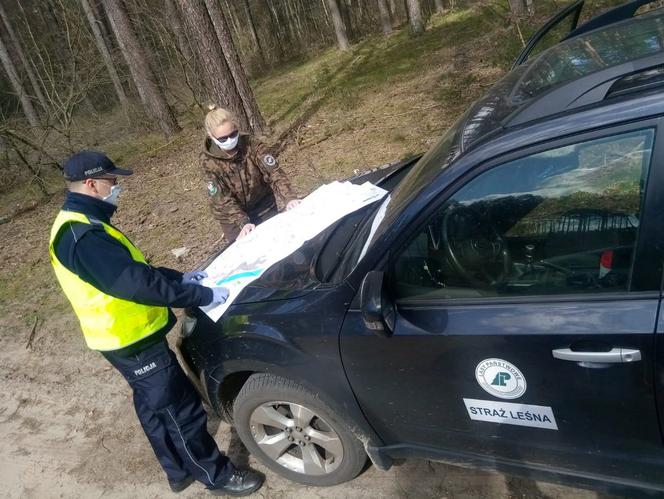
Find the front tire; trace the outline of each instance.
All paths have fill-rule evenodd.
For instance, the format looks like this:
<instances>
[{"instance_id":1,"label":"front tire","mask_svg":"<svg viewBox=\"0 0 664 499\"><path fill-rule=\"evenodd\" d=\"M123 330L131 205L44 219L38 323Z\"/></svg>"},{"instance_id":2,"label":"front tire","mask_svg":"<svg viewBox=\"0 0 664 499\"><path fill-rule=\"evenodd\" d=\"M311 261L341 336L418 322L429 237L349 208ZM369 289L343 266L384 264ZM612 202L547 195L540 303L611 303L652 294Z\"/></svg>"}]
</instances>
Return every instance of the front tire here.
<instances>
[{"instance_id":1,"label":"front tire","mask_svg":"<svg viewBox=\"0 0 664 499\"><path fill-rule=\"evenodd\" d=\"M249 378L234 401L233 418L239 437L250 452L270 469L290 480L307 485L322 486L336 485L353 479L360 473L366 463L367 457L361 442L353 435L346 424L338 419L334 414L316 395L292 381L269 374L255 374Z\"/></svg>"}]
</instances>

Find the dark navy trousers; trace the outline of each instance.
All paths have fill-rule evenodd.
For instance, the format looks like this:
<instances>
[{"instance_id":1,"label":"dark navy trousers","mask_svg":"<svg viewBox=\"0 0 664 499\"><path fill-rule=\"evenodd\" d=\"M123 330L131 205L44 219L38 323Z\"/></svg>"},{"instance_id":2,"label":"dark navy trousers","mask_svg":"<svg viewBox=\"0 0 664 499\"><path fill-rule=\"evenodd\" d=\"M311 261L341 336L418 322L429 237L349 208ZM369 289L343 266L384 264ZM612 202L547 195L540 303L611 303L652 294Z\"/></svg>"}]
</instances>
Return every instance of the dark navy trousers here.
<instances>
[{"instance_id":1,"label":"dark navy trousers","mask_svg":"<svg viewBox=\"0 0 664 499\"><path fill-rule=\"evenodd\" d=\"M164 340L134 355L124 357L112 352L101 352L104 357L124 376L133 390L133 398L136 412L147 437L170 482L179 482L190 476L201 482L208 488L212 489L224 485L235 470L226 455L221 454L214 440L207 430L207 416L199 396L180 366L175 355Z\"/></svg>"}]
</instances>

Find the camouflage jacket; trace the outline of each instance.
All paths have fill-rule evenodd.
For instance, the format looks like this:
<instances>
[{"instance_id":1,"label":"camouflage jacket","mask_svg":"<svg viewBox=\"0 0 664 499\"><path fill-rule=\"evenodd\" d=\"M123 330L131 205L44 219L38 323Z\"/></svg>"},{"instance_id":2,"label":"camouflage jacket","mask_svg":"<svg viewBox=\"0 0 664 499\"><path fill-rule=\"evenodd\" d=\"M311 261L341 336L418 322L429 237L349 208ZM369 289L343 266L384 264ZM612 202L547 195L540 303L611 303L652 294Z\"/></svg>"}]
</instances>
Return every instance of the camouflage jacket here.
<instances>
[{"instance_id":1,"label":"camouflage jacket","mask_svg":"<svg viewBox=\"0 0 664 499\"><path fill-rule=\"evenodd\" d=\"M225 236L229 243L234 241L243 225L260 221L261 217L276 207L280 211L284 210L287 203L297 198L286 175L270 152L267 146L254 136L241 134L235 154L231 156L207 138L200 159L207 183L207 188L213 214L220 222Z\"/></svg>"}]
</instances>

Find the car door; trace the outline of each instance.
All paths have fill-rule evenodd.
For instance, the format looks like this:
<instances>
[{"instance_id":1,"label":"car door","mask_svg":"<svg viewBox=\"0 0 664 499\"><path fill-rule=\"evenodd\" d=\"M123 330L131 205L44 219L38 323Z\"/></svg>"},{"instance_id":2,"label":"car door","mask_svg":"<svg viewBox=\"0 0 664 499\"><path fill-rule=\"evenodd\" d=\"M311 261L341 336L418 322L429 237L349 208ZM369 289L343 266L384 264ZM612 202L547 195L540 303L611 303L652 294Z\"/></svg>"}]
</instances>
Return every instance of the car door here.
<instances>
[{"instance_id":1,"label":"car door","mask_svg":"<svg viewBox=\"0 0 664 499\"><path fill-rule=\"evenodd\" d=\"M578 0L564 8L555 15L543 26L535 33L531 36L526 45L517 57L512 67L516 67L521 65L527 61L530 57L539 53L562 40L572 32L577 27L584 5L584 0Z\"/></svg>"},{"instance_id":2,"label":"car door","mask_svg":"<svg viewBox=\"0 0 664 499\"><path fill-rule=\"evenodd\" d=\"M485 460L495 466L531 466L562 469L575 474L597 474L621 482L660 482L663 453L654 392L654 334L658 311L661 274L662 174L655 169L656 120L600 132L539 149L475 170L453 194L423 215L401 244L391 248L388 261L366 277L363 291L371 295L371 280L378 275L384 280L384 289L376 302L396 313L385 315L386 326L374 325L355 300L346 317L340 339L342 357L350 383L366 416L388 446L421 455Z\"/></svg>"},{"instance_id":3,"label":"car door","mask_svg":"<svg viewBox=\"0 0 664 499\"><path fill-rule=\"evenodd\" d=\"M561 10L550 19L536 32L530 38L515 60L512 67L514 68L525 63L534 56L563 40L577 36L592 30L630 18L636 15L640 8L649 4L656 3L656 0L635 0L615 7L589 20L580 26L578 26L582 13L586 13L584 0L577 0Z\"/></svg>"}]
</instances>

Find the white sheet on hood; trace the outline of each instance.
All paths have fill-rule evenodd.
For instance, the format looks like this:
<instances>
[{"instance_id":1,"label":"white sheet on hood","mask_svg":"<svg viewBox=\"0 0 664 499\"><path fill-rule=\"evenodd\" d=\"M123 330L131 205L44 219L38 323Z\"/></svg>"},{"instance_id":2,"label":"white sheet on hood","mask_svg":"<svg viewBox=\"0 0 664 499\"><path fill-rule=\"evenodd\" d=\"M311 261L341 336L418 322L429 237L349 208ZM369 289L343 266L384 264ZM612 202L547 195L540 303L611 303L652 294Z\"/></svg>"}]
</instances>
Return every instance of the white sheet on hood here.
<instances>
[{"instance_id":1,"label":"white sheet on hood","mask_svg":"<svg viewBox=\"0 0 664 499\"><path fill-rule=\"evenodd\" d=\"M273 265L293 253L306 242L343 217L359 209L384 197L387 191L368 182L358 185L347 182L334 182L322 186L303 199L301 204L293 209L279 214L259 225L246 237L232 244L205 269L209 275L201 284L212 287L221 285L229 290L229 299L222 305L200 307L212 320L217 321L230 306L244 288L259 277Z\"/></svg>"}]
</instances>

